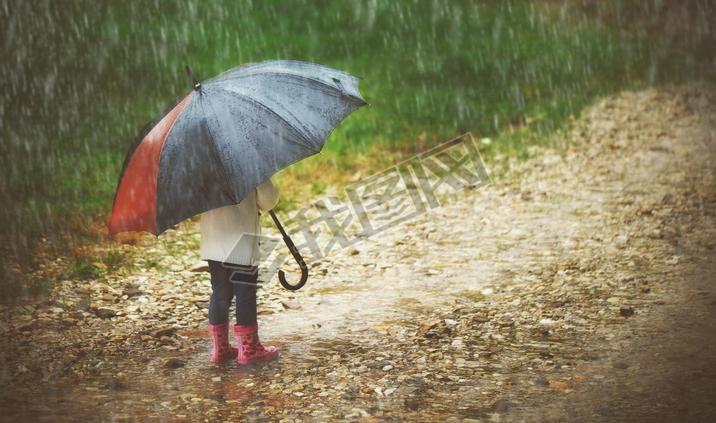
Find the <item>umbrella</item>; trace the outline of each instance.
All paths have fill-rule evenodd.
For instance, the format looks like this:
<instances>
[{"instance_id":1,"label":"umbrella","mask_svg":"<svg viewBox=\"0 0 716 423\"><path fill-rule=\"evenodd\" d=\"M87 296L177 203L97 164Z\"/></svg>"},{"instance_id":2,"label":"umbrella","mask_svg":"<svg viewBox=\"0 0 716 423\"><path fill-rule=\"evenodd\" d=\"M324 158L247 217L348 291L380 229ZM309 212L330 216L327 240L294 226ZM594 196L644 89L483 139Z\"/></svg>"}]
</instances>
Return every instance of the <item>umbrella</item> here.
<instances>
[{"instance_id":1,"label":"umbrella","mask_svg":"<svg viewBox=\"0 0 716 423\"><path fill-rule=\"evenodd\" d=\"M127 154L116 191L111 216L108 223L109 232L146 231L158 235L185 219L212 209L239 203L254 188L280 170L321 150L329 134L348 115L366 103L358 90L359 79L347 73L313 63L280 60L240 66L203 82L196 81L187 66L187 72L193 81L193 89L143 130ZM294 285L285 284L283 272L279 272L279 278L284 288L297 289L305 283L307 271L304 261L272 211L271 215L302 271L301 283Z\"/></svg>"}]
</instances>

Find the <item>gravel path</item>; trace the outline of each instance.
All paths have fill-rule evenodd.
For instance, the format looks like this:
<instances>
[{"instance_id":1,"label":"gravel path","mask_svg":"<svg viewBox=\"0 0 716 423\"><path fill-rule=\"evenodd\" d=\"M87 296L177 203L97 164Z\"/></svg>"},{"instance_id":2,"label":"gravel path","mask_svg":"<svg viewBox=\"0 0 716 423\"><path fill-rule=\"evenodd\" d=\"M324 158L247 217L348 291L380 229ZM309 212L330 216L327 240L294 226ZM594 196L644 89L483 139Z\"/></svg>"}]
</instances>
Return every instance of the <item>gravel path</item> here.
<instances>
[{"instance_id":1,"label":"gravel path","mask_svg":"<svg viewBox=\"0 0 716 423\"><path fill-rule=\"evenodd\" d=\"M563 137L564 148L530 150L530 160L508 164L508 174L491 186L459 193L434 210L314 264L308 286L294 294L268 283L261 291L263 338L283 347L280 361L253 369L208 366L204 330L209 283L198 267L196 225L188 224L156 241L141 239L132 244L97 246L97 255L108 249L135 257L136 267L95 281L58 281L53 300L4 311L1 384L7 387L0 396L3 412L0 420L31 416L40 420L246 420L577 421L714 421L716 417L716 354L709 350L716 342L716 161L716 88L707 84L624 93L604 100L584 112Z\"/></svg>"}]
</instances>

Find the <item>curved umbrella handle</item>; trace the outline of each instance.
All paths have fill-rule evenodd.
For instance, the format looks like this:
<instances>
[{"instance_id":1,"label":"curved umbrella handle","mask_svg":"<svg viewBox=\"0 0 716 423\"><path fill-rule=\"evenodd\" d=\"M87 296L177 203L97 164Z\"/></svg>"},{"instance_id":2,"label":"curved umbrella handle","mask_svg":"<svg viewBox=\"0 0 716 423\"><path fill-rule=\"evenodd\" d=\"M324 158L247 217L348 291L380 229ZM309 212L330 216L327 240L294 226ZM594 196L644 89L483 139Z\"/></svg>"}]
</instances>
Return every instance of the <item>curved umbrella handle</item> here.
<instances>
[{"instance_id":1,"label":"curved umbrella handle","mask_svg":"<svg viewBox=\"0 0 716 423\"><path fill-rule=\"evenodd\" d=\"M301 279L296 285L292 285L287 282L285 276L285 272L280 269L278 273L279 281L284 288L293 291L297 290L304 286L308 278L308 269L306 264L295 245L284 229L273 210L269 210L269 214L282 235L286 245L301 269Z\"/></svg>"}]
</instances>

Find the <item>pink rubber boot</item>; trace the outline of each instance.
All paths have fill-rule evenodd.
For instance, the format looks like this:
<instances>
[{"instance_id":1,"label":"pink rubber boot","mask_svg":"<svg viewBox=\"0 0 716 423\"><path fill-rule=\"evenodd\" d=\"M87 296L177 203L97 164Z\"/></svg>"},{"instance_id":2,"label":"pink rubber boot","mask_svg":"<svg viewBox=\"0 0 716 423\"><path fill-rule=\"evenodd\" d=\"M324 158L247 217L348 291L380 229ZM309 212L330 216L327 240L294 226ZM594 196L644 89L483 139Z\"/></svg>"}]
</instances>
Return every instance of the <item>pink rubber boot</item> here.
<instances>
[{"instance_id":1,"label":"pink rubber boot","mask_svg":"<svg viewBox=\"0 0 716 423\"><path fill-rule=\"evenodd\" d=\"M210 355L210 362L217 364L223 361L237 356L237 349L233 347L229 344L228 332L229 324L225 323L226 324L215 325L209 324L209 331L212 341L212 349Z\"/></svg>"},{"instance_id":2,"label":"pink rubber boot","mask_svg":"<svg viewBox=\"0 0 716 423\"><path fill-rule=\"evenodd\" d=\"M247 364L259 361L268 361L276 358L279 353L277 348L273 346L263 346L259 339L257 325L246 326L242 325L235 325L234 328L237 344L238 351L237 356L237 362L240 364Z\"/></svg>"}]
</instances>

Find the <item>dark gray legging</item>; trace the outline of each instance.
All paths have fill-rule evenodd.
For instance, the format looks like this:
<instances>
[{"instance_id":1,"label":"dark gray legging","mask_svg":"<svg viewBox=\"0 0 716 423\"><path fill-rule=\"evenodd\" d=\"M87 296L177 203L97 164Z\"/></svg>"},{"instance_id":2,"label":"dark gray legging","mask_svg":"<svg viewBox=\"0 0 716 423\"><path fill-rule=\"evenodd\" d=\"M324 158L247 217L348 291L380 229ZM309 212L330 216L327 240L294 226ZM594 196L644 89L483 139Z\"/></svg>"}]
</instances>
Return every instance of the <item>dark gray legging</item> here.
<instances>
[{"instance_id":1,"label":"dark gray legging","mask_svg":"<svg viewBox=\"0 0 716 423\"><path fill-rule=\"evenodd\" d=\"M229 319L229 310L233 299L236 298L236 323L240 325L253 325L257 323L256 297L258 270L257 266L244 266L208 260L210 275L211 275L212 293L209 305L209 324L226 324Z\"/></svg>"}]
</instances>

